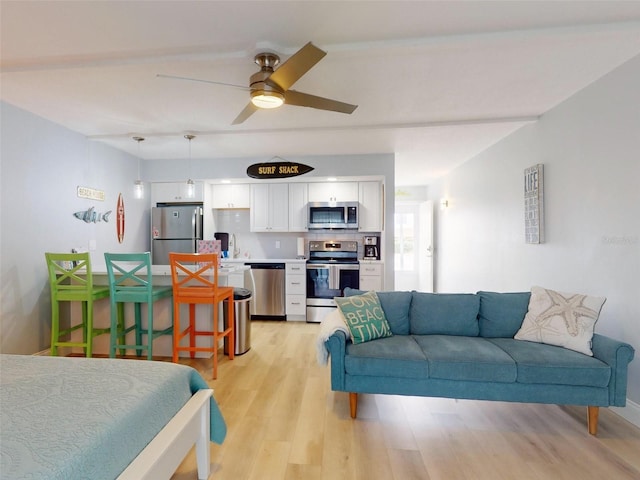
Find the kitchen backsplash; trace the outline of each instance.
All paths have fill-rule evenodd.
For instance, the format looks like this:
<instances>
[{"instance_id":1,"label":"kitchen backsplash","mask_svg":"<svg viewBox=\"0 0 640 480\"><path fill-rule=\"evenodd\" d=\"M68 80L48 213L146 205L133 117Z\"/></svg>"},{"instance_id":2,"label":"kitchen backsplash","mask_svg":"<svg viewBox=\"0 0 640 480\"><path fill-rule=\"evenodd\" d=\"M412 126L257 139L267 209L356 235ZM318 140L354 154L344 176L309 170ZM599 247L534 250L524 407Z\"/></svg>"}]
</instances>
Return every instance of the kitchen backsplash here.
<instances>
[{"instance_id":1,"label":"kitchen backsplash","mask_svg":"<svg viewBox=\"0 0 640 480\"><path fill-rule=\"evenodd\" d=\"M358 257L362 258L362 238L365 234L361 232L323 232L319 233L297 232L267 233L256 233L250 231L249 209L220 209L214 211L213 217L215 224L215 231L234 234L236 242L236 250L239 251L238 258L297 258L297 239L302 236L305 240L305 255L308 255L308 241L313 240L342 240L357 241L359 248Z\"/></svg>"}]
</instances>

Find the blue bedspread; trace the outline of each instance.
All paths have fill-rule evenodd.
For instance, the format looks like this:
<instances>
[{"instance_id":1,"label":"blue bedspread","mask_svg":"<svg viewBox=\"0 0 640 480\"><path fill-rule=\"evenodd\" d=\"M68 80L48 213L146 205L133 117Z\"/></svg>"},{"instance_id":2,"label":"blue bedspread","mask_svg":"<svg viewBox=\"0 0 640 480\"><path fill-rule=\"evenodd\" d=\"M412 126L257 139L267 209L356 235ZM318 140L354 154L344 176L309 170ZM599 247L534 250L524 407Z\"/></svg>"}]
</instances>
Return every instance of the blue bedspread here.
<instances>
[{"instance_id":1,"label":"blue bedspread","mask_svg":"<svg viewBox=\"0 0 640 480\"><path fill-rule=\"evenodd\" d=\"M0 355L0 470L2 479L58 479L62 480L85 479L115 479L187 401L196 390L210 388L196 370L186 366L160 362L113 359L97 359L4 355ZM226 435L226 425L216 402L212 397L210 406L211 416L211 440L221 444Z\"/></svg>"}]
</instances>

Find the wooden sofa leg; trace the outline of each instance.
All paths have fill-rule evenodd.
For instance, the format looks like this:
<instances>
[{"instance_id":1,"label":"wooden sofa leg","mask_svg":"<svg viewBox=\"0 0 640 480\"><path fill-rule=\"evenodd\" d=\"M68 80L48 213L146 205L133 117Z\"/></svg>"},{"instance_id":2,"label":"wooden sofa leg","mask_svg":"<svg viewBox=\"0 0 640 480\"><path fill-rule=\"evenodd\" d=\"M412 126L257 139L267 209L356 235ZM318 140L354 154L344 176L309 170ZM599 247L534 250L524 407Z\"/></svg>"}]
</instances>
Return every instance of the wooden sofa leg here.
<instances>
[{"instance_id":1,"label":"wooden sofa leg","mask_svg":"<svg viewBox=\"0 0 640 480\"><path fill-rule=\"evenodd\" d=\"M351 392L349 392L350 415L350 417L355 419L357 415L357 393Z\"/></svg>"},{"instance_id":2,"label":"wooden sofa leg","mask_svg":"<svg viewBox=\"0 0 640 480\"><path fill-rule=\"evenodd\" d=\"M588 406L588 430L590 434L595 436L597 433L598 424L599 410L599 406Z\"/></svg>"}]
</instances>

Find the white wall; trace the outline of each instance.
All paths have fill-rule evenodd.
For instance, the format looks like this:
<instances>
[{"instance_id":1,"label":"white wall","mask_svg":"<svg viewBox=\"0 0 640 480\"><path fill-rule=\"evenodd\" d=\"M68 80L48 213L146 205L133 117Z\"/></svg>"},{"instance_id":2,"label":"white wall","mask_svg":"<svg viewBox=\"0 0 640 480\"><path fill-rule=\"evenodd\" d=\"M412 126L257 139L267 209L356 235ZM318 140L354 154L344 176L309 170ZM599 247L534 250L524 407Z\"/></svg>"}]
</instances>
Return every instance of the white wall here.
<instances>
[{"instance_id":1,"label":"white wall","mask_svg":"<svg viewBox=\"0 0 640 480\"><path fill-rule=\"evenodd\" d=\"M443 197L448 199L450 207L437 213L437 291L473 292L481 289L500 291L526 291L534 284L562 291L606 296L607 300L596 325L596 331L630 343L640 355L640 90L640 57L636 57L572 97L542 117L537 123L524 127L445 177L429 190L436 203ZM523 169L538 163L544 164L546 243L539 245L524 244ZM640 402L640 358L630 364L628 397L637 406Z\"/></svg>"},{"instance_id":2,"label":"white wall","mask_svg":"<svg viewBox=\"0 0 640 480\"><path fill-rule=\"evenodd\" d=\"M133 199L133 183L137 174L137 162L135 158L99 143L88 141L83 136L0 101L1 134L0 169L1 174L0 217L0 353L33 353L48 347L50 342L50 299L44 252L68 252L77 247L88 249L90 240L95 240L96 250L91 252L92 264L104 263L103 252L108 251L140 251L147 248L149 227L146 213L148 209L147 202ZM99 212L113 211L108 223L88 224L74 217L73 212L85 210L93 206ZM117 242L115 218L117 197L121 191L125 206L125 237L122 245ZM87 186L105 191L105 202L78 198L76 192L77 186Z\"/></svg>"}]
</instances>

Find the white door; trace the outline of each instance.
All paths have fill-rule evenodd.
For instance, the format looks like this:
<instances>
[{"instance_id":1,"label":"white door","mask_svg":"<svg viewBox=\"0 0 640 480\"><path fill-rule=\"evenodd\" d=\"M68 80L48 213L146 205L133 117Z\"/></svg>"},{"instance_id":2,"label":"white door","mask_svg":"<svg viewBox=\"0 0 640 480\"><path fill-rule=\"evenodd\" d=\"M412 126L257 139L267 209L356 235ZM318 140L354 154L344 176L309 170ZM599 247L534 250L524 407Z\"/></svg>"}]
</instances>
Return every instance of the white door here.
<instances>
[{"instance_id":1,"label":"white door","mask_svg":"<svg viewBox=\"0 0 640 480\"><path fill-rule=\"evenodd\" d=\"M419 203L396 203L394 219L395 224L394 255L395 272L394 276L395 290L416 290L424 292L433 292L433 201Z\"/></svg>"},{"instance_id":2,"label":"white door","mask_svg":"<svg viewBox=\"0 0 640 480\"><path fill-rule=\"evenodd\" d=\"M432 201L426 201L419 204L419 245L418 266L419 286L418 290L424 292L433 292L434 288L433 271L433 255L434 251L433 238L433 210L434 206Z\"/></svg>"}]
</instances>

